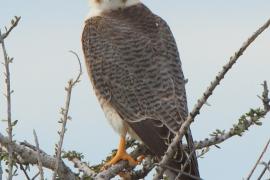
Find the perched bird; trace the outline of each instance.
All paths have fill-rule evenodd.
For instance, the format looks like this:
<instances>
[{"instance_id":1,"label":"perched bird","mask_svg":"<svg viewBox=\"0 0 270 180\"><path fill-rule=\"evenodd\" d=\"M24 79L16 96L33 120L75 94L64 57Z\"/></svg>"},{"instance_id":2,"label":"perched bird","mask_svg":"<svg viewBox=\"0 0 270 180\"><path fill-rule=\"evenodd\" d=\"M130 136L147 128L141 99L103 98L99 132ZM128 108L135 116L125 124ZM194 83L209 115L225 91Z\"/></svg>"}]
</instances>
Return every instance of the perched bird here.
<instances>
[{"instance_id":1,"label":"perched bird","mask_svg":"<svg viewBox=\"0 0 270 180\"><path fill-rule=\"evenodd\" d=\"M107 164L111 165L121 160L128 160L131 165L139 163L128 155L125 150L126 138L127 134L143 143L152 153L158 157L162 157L166 151L169 144L188 114L185 86L185 81L181 66L179 55L176 43L169 27L163 19L153 13L139 0L90 0L90 4L91 8L89 17L86 21L82 36L82 45L89 76L95 92L107 119L114 129L120 136L120 143L116 156ZM186 139L188 146L188 150L183 150L180 148L172 160L168 165L175 169L180 170L187 160L188 165L184 170L185 172L195 176L199 176L196 154L188 159L189 153L194 152L193 147L193 140L189 129L186 135ZM170 179L174 179L178 173L170 169ZM188 180L193 179L188 175L183 175L180 179Z\"/></svg>"}]
</instances>

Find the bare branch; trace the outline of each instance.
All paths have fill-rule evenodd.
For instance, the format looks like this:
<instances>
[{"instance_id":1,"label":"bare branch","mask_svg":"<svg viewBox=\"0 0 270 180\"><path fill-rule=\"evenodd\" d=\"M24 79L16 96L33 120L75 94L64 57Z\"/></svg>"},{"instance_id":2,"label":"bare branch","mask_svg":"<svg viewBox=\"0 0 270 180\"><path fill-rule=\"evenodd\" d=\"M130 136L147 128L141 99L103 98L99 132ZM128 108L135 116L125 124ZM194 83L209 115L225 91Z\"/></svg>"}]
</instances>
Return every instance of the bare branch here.
<instances>
[{"instance_id":1,"label":"bare branch","mask_svg":"<svg viewBox=\"0 0 270 180\"><path fill-rule=\"evenodd\" d=\"M6 91L6 95L7 105L7 118L8 128L7 130L9 139L9 143L10 145L12 143L12 139L13 135L12 130L13 128L11 116L11 89L10 72L9 65L11 62L11 58L9 58L6 49L4 39L2 38L2 34L0 30L0 37L1 37L0 41L2 45L2 49L4 56L5 75ZM13 151L11 146L9 145L8 148L9 157L8 160L8 180L12 180L13 172Z\"/></svg>"},{"instance_id":2,"label":"bare branch","mask_svg":"<svg viewBox=\"0 0 270 180\"><path fill-rule=\"evenodd\" d=\"M78 83L80 82L80 78L82 75L82 68L81 61L77 53L71 50L69 52L73 54L73 56L74 54L77 59L79 67L79 73L76 78L74 82L73 81L73 86L74 86Z\"/></svg>"},{"instance_id":3,"label":"bare branch","mask_svg":"<svg viewBox=\"0 0 270 180\"><path fill-rule=\"evenodd\" d=\"M34 180L39 176L40 172L39 172L31 179Z\"/></svg>"},{"instance_id":4,"label":"bare branch","mask_svg":"<svg viewBox=\"0 0 270 180\"><path fill-rule=\"evenodd\" d=\"M210 85L207 89L203 94L203 95L198 101L189 115L174 138L172 142L169 146L165 154L160 162L158 167L157 168L157 175L153 178L157 180L164 173L164 169L163 166L167 164L167 162L171 159L178 144L183 137L184 135L187 131L190 125L194 120L196 116L200 113L200 110L205 103L206 103L208 99L212 94L215 89L220 83L227 73L237 61L239 58L245 51L250 45L251 43L255 41L258 36L269 27L270 23L270 18L266 23L255 32L242 46L230 59L230 60L225 66L224 65L222 70L215 78L210 84Z\"/></svg>"},{"instance_id":5,"label":"bare branch","mask_svg":"<svg viewBox=\"0 0 270 180\"><path fill-rule=\"evenodd\" d=\"M31 179L26 171L26 170L21 163L20 165L19 163L20 168L23 172L27 180L31 180Z\"/></svg>"},{"instance_id":6,"label":"bare branch","mask_svg":"<svg viewBox=\"0 0 270 180\"><path fill-rule=\"evenodd\" d=\"M34 137L37 150L37 153L38 157L37 155L38 159L38 166L40 174L40 179L43 180L44 180L44 175L43 168L41 160L40 150L39 145L38 138L36 133L34 129L33 132Z\"/></svg>"},{"instance_id":7,"label":"bare branch","mask_svg":"<svg viewBox=\"0 0 270 180\"><path fill-rule=\"evenodd\" d=\"M8 28L6 28L6 32L0 35L0 43L2 43L3 42L5 38L7 38L10 33L18 24L21 18L22 17L17 17L16 15L12 21L11 19L11 26Z\"/></svg>"},{"instance_id":8,"label":"bare branch","mask_svg":"<svg viewBox=\"0 0 270 180\"><path fill-rule=\"evenodd\" d=\"M24 163L29 164L38 164L38 155L37 151L33 150L26 146L18 144L19 143L12 142L11 147L12 145L13 150L16 155L20 156L24 162ZM76 179L76 175L67 167L63 161L60 161L59 164L57 173L61 179L70 180L74 180ZM41 153L40 156L43 167L53 170L55 169L56 160L57 159L45 153ZM0 133L0 146L7 147L9 143L9 139Z\"/></svg>"},{"instance_id":9,"label":"bare branch","mask_svg":"<svg viewBox=\"0 0 270 180\"><path fill-rule=\"evenodd\" d=\"M81 63L79 57L75 52L71 51L70 52L75 55L78 61L79 65L79 73L74 82L72 78L68 83L68 85L65 89L67 93L66 97L65 108L62 108L61 111L62 117L60 121L61 125L62 123L61 132L58 134L60 135L60 139L57 146L56 157L55 172L54 170L53 178L51 179L55 180L56 178L57 173L58 169L58 165L61 158L63 142L64 141L64 137L66 130L67 121L71 119L71 117L67 114L69 114L69 110L70 106L71 96L73 88L80 80L79 80L82 74L82 70Z\"/></svg>"},{"instance_id":10,"label":"bare branch","mask_svg":"<svg viewBox=\"0 0 270 180\"><path fill-rule=\"evenodd\" d=\"M261 179L264 175L266 171L266 170L270 168L270 160L269 160L265 167L262 171L257 180L261 180Z\"/></svg>"},{"instance_id":11,"label":"bare branch","mask_svg":"<svg viewBox=\"0 0 270 180\"><path fill-rule=\"evenodd\" d=\"M250 179L258 165L260 163L263 156L265 154L270 143L270 139L269 139L263 150L255 164L248 176L247 179L247 180L251 180Z\"/></svg>"}]
</instances>

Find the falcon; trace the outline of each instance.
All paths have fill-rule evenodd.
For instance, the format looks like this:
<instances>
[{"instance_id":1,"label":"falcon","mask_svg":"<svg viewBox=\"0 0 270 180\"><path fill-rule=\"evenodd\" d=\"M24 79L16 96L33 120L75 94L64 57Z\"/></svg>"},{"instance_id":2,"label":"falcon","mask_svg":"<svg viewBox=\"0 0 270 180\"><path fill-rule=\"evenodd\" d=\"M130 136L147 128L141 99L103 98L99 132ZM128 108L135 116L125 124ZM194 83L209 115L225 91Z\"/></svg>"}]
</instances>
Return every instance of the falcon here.
<instances>
[{"instance_id":1,"label":"falcon","mask_svg":"<svg viewBox=\"0 0 270 180\"><path fill-rule=\"evenodd\" d=\"M82 43L84 55L88 73L96 95L108 121L120 137L120 143L116 155L106 165L112 165L116 163L120 160L128 160L129 164L134 165L139 162L126 153L125 147L127 135L128 135L144 144L154 155L160 159L166 151L168 146L188 114L185 86L185 79L182 71L180 59L176 43L169 27L163 19L153 13L139 0L90 0L90 6L91 8L89 16L85 22L82 38ZM189 154L194 151L193 139L190 130L186 134L187 149L183 151L180 147L182 142L179 142L179 148L174 157L168 165L172 167L169 174L171 174L170 179L175 179L178 173L173 171L174 168L180 170L185 163L189 165L184 169L185 173L180 179L188 180L192 179L191 175L199 177L197 160L195 154L188 158Z\"/></svg>"}]
</instances>

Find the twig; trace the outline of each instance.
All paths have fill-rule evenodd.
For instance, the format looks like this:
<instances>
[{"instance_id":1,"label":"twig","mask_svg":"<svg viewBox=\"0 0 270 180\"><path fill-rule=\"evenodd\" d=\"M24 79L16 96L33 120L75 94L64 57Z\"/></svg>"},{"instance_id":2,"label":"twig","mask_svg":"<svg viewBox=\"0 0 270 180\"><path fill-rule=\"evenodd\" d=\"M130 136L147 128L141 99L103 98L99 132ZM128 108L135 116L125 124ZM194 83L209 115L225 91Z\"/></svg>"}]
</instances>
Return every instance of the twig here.
<instances>
[{"instance_id":1,"label":"twig","mask_svg":"<svg viewBox=\"0 0 270 180\"><path fill-rule=\"evenodd\" d=\"M265 117L265 115L270 111L264 110L259 109L261 108L255 109L257 110L252 109L247 113L244 115L240 117L238 124L234 124L232 128L227 132L218 130L219 132L218 134L214 135L216 132L210 135L212 136L211 138L207 138L204 140L197 142L195 140L194 145L197 150L199 149L208 148L211 146L214 146L223 142L235 136L240 135L240 136L246 131L253 125L261 125L260 119ZM187 145L183 145L183 148L186 149L188 148Z\"/></svg>"},{"instance_id":2,"label":"twig","mask_svg":"<svg viewBox=\"0 0 270 180\"><path fill-rule=\"evenodd\" d=\"M266 81L264 81L264 83L262 85L264 89L264 91L262 95L262 98L261 98L263 102L264 106L264 109L270 111L270 104L269 91L268 86Z\"/></svg>"},{"instance_id":3,"label":"twig","mask_svg":"<svg viewBox=\"0 0 270 180\"><path fill-rule=\"evenodd\" d=\"M247 180L251 180L250 179L254 172L260 162L268 147L270 143L270 139L269 139L263 150L258 159L256 162L256 163L249 174L247 178Z\"/></svg>"},{"instance_id":4,"label":"twig","mask_svg":"<svg viewBox=\"0 0 270 180\"><path fill-rule=\"evenodd\" d=\"M29 164L38 164L38 153L34 150L33 150L26 146L13 142L11 145L16 155L20 156L24 163ZM63 161L60 161L59 164L57 173L61 179L70 180L74 180L76 179L76 175L67 167ZM41 160L43 167L53 170L55 169L56 160L57 159L45 153L41 153L40 156L41 156ZM8 137L3 136L0 132L0 146L7 147L9 142Z\"/></svg>"},{"instance_id":5,"label":"twig","mask_svg":"<svg viewBox=\"0 0 270 180\"><path fill-rule=\"evenodd\" d=\"M167 163L172 157L177 146L184 135L187 131L190 125L194 120L194 119L200 112L200 110L205 103L212 94L215 89L220 83L227 73L237 61L238 59L258 36L269 27L270 23L270 18L266 23L255 32L242 46L230 59L230 60L225 66L224 65L222 70L211 83L209 87L207 89L203 94L203 95L198 101L189 115L185 121L181 126L181 127L171 143L168 148L165 154L159 164L160 166L157 167L157 174L153 179L158 180L160 176L164 173L164 169L162 166L166 165Z\"/></svg>"},{"instance_id":6,"label":"twig","mask_svg":"<svg viewBox=\"0 0 270 180\"><path fill-rule=\"evenodd\" d=\"M261 179L264 175L267 169L269 168L270 164L270 159L267 164L267 166L265 166L265 167L262 171L257 180L261 180Z\"/></svg>"},{"instance_id":7,"label":"twig","mask_svg":"<svg viewBox=\"0 0 270 180\"><path fill-rule=\"evenodd\" d=\"M11 26L9 28L5 28L6 30L6 32L0 35L0 43L2 43L5 38L7 38L10 33L18 24L21 18L22 17L17 17L16 15L12 21L11 19Z\"/></svg>"},{"instance_id":8,"label":"twig","mask_svg":"<svg viewBox=\"0 0 270 180\"><path fill-rule=\"evenodd\" d=\"M262 100L264 109L263 110L259 108L255 110L251 108L250 112L247 113L239 118L239 122L231 128L229 132L225 133L225 131L223 131L217 130L219 131L214 133L217 135L212 135L213 137L209 139L208 138L202 141L196 142L194 142L196 149L201 149L209 147L215 145L219 144L232 137L238 135L240 135L250 128L253 124L258 125L262 124L259 121L260 119L265 117L270 110L269 106L270 106L268 89L267 87L267 83L268 82L264 81L263 86L263 90L262 97L259 98Z\"/></svg>"},{"instance_id":9,"label":"twig","mask_svg":"<svg viewBox=\"0 0 270 180\"><path fill-rule=\"evenodd\" d=\"M221 143L235 136L240 135L247 130L252 126L252 125L257 124L254 122L260 120L256 118L263 118L267 113L266 111L262 111L260 115L260 117L250 117L250 120L246 119L243 124L239 125L234 125L234 126L230 131L226 133L224 131L224 134L220 134L209 139L208 138L202 141L196 142L194 142L196 149L201 149L216 145ZM240 125L242 129L240 130L239 131L239 127ZM251 111L253 111L252 109ZM256 122L258 123L260 122Z\"/></svg>"},{"instance_id":10,"label":"twig","mask_svg":"<svg viewBox=\"0 0 270 180\"><path fill-rule=\"evenodd\" d=\"M65 108L63 108L61 109L61 113L63 117L61 118L60 123L62 123L61 132L59 132L60 138L60 139L57 146L56 157L55 172L54 170L53 178L51 179L55 180L56 178L57 173L58 169L58 165L61 158L62 149L64 138L65 133L66 131L66 127L67 121L71 119L72 118L68 115L70 106L71 96L73 88L80 80L79 80L82 74L82 70L81 63L79 57L75 52L71 51L70 52L75 55L78 61L79 65L79 73L74 82L72 78L68 83L68 85L65 89L67 93L66 97Z\"/></svg>"},{"instance_id":11,"label":"twig","mask_svg":"<svg viewBox=\"0 0 270 180\"><path fill-rule=\"evenodd\" d=\"M31 180L31 179L25 169L22 164L19 164L20 168L23 172L27 180Z\"/></svg>"},{"instance_id":12,"label":"twig","mask_svg":"<svg viewBox=\"0 0 270 180\"><path fill-rule=\"evenodd\" d=\"M73 86L74 86L78 83L80 82L80 78L82 74L82 68L81 61L77 53L71 50L69 52L74 55L77 59L79 67L79 73L76 78L72 85Z\"/></svg>"},{"instance_id":13,"label":"twig","mask_svg":"<svg viewBox=\"0 0 270 180\"><path fill-rule=\"evenodd\" d=\"M34 137L37 150L37 153L38 157L37 155L38 159L38 166L40 174L40 179L43 180L44 180L44 176L43 167L42 165L40 152L38 138L36 133L34 129L33 132Z\"/></svg>"},{"instance_id":14,"label":"twig","mask_svg":"<svg viewBox=\"0 0 270 180\"><path fill-rule=\"evenodd\" d=\"M40 172L39 172L35 175L33 175L35 176L31 179L34 180L39 176Z\"/></svg>"},{"instance_id":15,"label":"twig","mask_svg":"<svg viewBox=\"0 0 270 180\"><path fill-rule=\"evenodd\" d=\"M260 164L267 168L270 173L270 167L268 163L264 161L263 160Z\"/></svg>"},{"instance_id":16,"label":"twig","mask_svg":"<svg viewBox=\"0 0 270 180\"><path fill-rule=\"evenodd\" d=\"M9 139L9 144L13 143L12 142L13 133L12 132L12 127L11 110L11 88L10 75L9 64L11 63L11 59L8 57L5 45L4 40L2 37L2 34L0 29L0 35L1 39L0 40L2 45L2 49L4 56L5 75L6 91L5 98L6 96L7 104L7 120L8 126L7 130ZM13 172L13 151L11 145L9 145L8 148L9 157L8 160L8 180L12 180Z\"/></svg>"}]
</instances>

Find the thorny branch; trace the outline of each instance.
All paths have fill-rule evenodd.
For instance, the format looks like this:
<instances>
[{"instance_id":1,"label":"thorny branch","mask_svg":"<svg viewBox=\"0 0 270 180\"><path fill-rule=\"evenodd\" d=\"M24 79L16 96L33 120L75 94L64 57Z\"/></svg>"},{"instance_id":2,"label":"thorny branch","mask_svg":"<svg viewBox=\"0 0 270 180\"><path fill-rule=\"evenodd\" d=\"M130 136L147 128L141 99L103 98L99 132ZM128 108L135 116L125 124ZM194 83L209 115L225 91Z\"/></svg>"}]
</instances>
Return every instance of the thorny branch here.
<instances>
[{"instance_id":1,"label":"thorny branch","mask_svg":"<svg viewBox=\"0 0 270 180\"><path fill-rule=\"evenodd\" d=\"M64 137L66 130L66 125L68 120L71 120L71 117L68 115L69 111L71 98L72 92L73 89L76 84L79 83L81 75L82 75L82 69L81 62L79 57L75 52L71 51L70 52L75 55L78 61L79 65L79 73L75 80L75 82L73 79L69 80L68 85L65 89L67 93L66 98L65 108L61 108L61 114L63 117L61 118L60 123L62 124L61 131L60 133L59 131L60 139L57 146L56 155L56 161L55 170L53 176L53 180L55 180L57 174L59 162L61 158L62 148Z\"/></svg>"},{"instance_id":2,"label":"thorny branch","mask_svg":"<svg viewBox=\"0 0 270 180\"><path fill-rule=\"evenodd\" d=\"M251 109L248 113L242 116L239 120L238 124L234 125L234 127L229 130L231 131L227 132L218 130L210 135L212 136L209 140L208 138L202 141L196 142L194 142L196 149L201 149L217 145L231 138L236 135L241 136L243 132L244 132L249 129L252 125L257 124L255 125L260 125L259 119L264 117L265 115L265 111L259 109L255 110Z\"/></svg>"},{"instance_id":3,"label":"thorny branch","mask_svg":"<svg viewBox=\"0 0 270 180\"><path fill-rule=\"evenodd\" d=\"M261 125L260 119L264 118L270 110L269 92L267 83L265 80L263 84L263 90L262 97L258 97L262 100L264 109L259 108L255 109L252 109L247 113L241 116L238 121L238 124L233 125L233 127L227 132L219 130L217 130L213 133L210 135L212 136L209 140L208 138L202 141L196 142L194 142L194 146L195 146L197 150L200 149L209 148L210 146L214 146L223 142L232 137L237 135L240 136L246 131L253 125ZM186 148L186 145L184 145L184 148Z\"/></svg>"},{"instance_id":4,"label":"thorny branch","mask_svg":"<svg viewBox=\"0 0 270 180\"><path fill-rule=\"evenodd\" d=\"M236 135L240 136L246 131L253 125L261 125L260 119L265 117L270 110L269 92L268 88L267 83L268 82L264 81L263 86L264 91L263 89L262 97L260 97L263 103L263 109L260 108L256 109L252 109L247 113L246 114L241 116L238 121L238 124L236 124L231 128L229 132L226 133L225 131L217 130L213 133L211 134L212 138L197 142L194 142L196 149L200 149L207 148L211 146L219 144Z\"/></svg>"},{"instance_id":5,"label":"thorny branch","mask_svg":"<svg viewBox=\"0 0 270 180\"><path fill-rule=\"evenodd\" d=\"M203 94L203 95L198 101L189 115L183 124L174 138L172 142L169 146L165 154L160 162L158 167L157 168L157 173L154 179L157 180L162 176L165 170L164 170L163 166L167 164L168 162L172 157L178 144L183 137L184 135L187 131L190 125L194 120L196 116L200 113L200 110L207 101L208 99L212 94L215 89L220 83L227 73L237 61L239 58L245 51L250 45L251 43L255 41L257 37L269 27L270 23L270 18L266 23L255 32L242 46L230 59L230 61L224 66L223 67L222 71L216 76L215 80L211 82L210 86L207 89Z\"/></svg>"}]
</instances>

